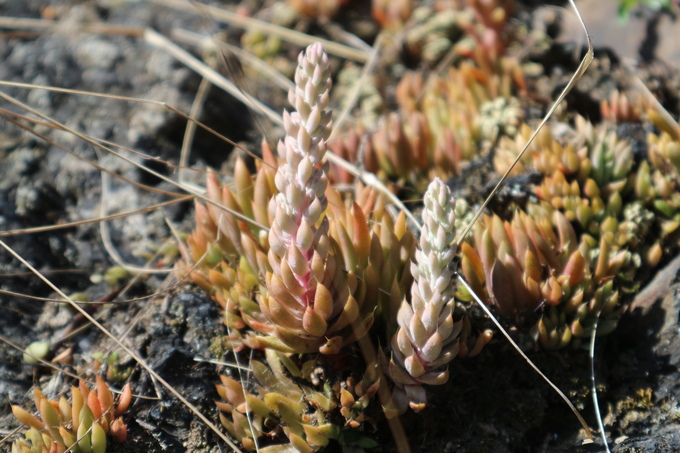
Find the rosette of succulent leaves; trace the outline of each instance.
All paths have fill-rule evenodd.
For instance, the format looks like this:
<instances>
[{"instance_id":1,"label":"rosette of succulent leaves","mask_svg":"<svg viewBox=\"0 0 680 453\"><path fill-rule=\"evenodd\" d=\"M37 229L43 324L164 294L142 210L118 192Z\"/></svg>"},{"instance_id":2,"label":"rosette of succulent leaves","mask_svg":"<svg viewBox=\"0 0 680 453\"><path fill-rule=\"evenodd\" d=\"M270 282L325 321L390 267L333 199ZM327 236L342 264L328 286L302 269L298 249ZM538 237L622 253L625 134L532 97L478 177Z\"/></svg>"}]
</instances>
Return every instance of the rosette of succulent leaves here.
<instances>
[{"instance_id":1,"label":"rosette of succulent leaves","mask_svg":"<svg viewBox=\"0 0 680 453\"><path fill-rule=\"evenodd\" d=\"M233 186L221 185L214 174L208 176L207 193L212 203L196 206L196 229L186 238L185 263L197 263L189 277L210 292L224 310L225 323L231 330L226 344L237 352L247 348L264 351L264 361L251 360L251 370L258 383L246 388L237 380L225 377L218 389L224 401L220 403L223 425L249 450L271 451L292 445L300 451L314 451L336 438L345 445L370 443L361 434L347 434L371 417L364 411L381 382L375 361L367 364L364 372L348 362L350 356L360 356L353 343L363 339L377 318L383 326L393 320L411 277L406 268L416 244L402 213L393 219L388 213L383 199L370 188L358 187L353 198L345 199L327 183L328 163L323 159L332 121L327 99L331 81L327 57L320 44L314 44L300 56L295 77L296 86L288 96L296 111L284 114L286 138L278 144L279 162L265 145L254 182L243 161L236 163ZM329 422L337 416L345 420L345 429Z\"/></svg>"}]
</instances>

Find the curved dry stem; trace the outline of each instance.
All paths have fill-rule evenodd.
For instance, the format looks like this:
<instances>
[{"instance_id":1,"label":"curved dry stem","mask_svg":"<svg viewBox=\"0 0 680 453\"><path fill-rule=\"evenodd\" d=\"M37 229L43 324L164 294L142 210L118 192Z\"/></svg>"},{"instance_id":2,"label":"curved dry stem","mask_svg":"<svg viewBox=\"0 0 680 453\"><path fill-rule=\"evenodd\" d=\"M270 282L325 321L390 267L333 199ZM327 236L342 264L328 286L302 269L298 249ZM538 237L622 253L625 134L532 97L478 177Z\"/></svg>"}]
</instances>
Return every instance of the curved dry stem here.
<instances>
[{"instance_id":1,"label":"curved dry stem","mask_svg":"<svg viewBox=\"0 0 680 453\"><path fill-rule=\"evenodd\" d=\"M8 432L8 434L0 440L0 446L4 445L6 442L20 432L20 431L24 428L20 426Z\"/></svg>"},{"instance_id":2,"label":"curved dry stem","mask_svg":"<svg viewBox=\"0 0 680 453\"><path fill-rule=\"evenodd\" d=\"M97 34L120 35L135 37L141 37L144 29L136 27L129 27L98 22L94 23L78 24L70 22L66 28L60 28L60 21L46 19L20 18L16 17L0 16L0 28L14 30L27 30L42 33L49 31L55 33L62 31L65 33L80 33Z\"/></svg>"},{"instance_id":3,"label":"curved dry stem","mask_svg":"<svg viewBox=\"0 0 680 453\"><path fill-rule=\"evenodd\" d=\"M188 166L191 149L196 130L196 123L192 122L187 122L183 139L179 162L178 180L182 185L187 186L190 184L186 179L186 169ZM202 114L204 104L210 89L212 85L210 81L206 79L202 79L195 96L190 113L190 117L197 118Z\"/></svg>"},{"instance_id":4,"label":"curved dry stem","mask_svg":"<svg viewBox=\"0 0 680 453\"><path fill-rule=\"evenodd\" d=\"M4 86L29 89L40 89L58 93L89 96L157 106L162 107L181 117L189 122L193 123L207 132L248 154L255 159L259 159L259 157L247 149L211 128L198 121L192 116L185 113L165 102L117 95L112 95L82 90L69 89L51 86L39 85L0 80L0 86ZM160 159L130 148L101 139L82 134L84 136L99 143L116 147L136 154L149 159L158 160ZM22 116L4 109L0 109L0 111L36 124L55 129L61 129L49 121L42 122L35 119ZM43 136L38 137L55 146L59 147L59 145L53 143ZM149 186L148 190L165 193ZM147 187L134 182L130 182L140 187ZM27 126L16 124L20 127L27 130ZM168 195L177 196L182 196L179 194L167 193ZM35 131L29 130L33 135L38 135ZM166 165L172 167L172 165L166 162ZM193 168L192 171L200 171ZM59 148L68 152L70 151ZM84 160L82 157L77 158Z\"/></svg>"},{"instance_id":5,"label":"curved dry stem","mask_svg":"<svg viewBox=\"0 0 680 453\"><path fill-rule=\"evenodd\" d=\"M457 246L461 244L485 208L512 170L522 157L540 131L566 96L573 88L585 72L592 61L594 56L591 38L580 13L573 0L569 0L575 11L587 38L588 50L577 69L564 89L560 94L518 155L479 209L467 227L454 241ZM460 274L456 274L459 280L471 295L475 301L491 319L492 321L511 344L539 376L547 382L550 386L565 402L580 422L588 437L592 439L592 433L584 419L570 400L528 357L515 342L483 302Z\"/></svg>"},{"instance_id":6,"label":"curved dry stem","mask_svg":"<svg viewBox=\"0 0 680 453\"><path fill-rule=\"evenodd\" d=\"M176 45L164 36L151 29L146 29L144 33L144 39L150 44L157 48L162 49L215 85L221 88L256 112L260 113L272 121L277 124L283 124L280 115L258 100L245 94L240 88L213 69Z\"/></svg>"},{"instance_id":7,"label":"curved dry stem","mask_svg":"<svg viewBox=\"0 0 680 453\"><path fill-rule=\"evenodd\" d=\"M208 363L217 365L225 367L231 369L236 369L250 373L253 373L251 368L240 365L239 361L233 362L226 362L218 360L212 359L206 359L198 356L193 358L194 362L204 363Z\"/></svg>"},{"instance_id":8,"label":"curved dry stem","mask_svg":"<svg viewBox=\"0 0 680 453\"><path fill-rule=\"evenodd\" d=\"M623 59L623 66L632 74L635 86L642 94L643 98L654 107L654 109L663 119L670 129L674 131L676 137L680 140L680 125L654 95L648 87L635 72L631 67L631 63L627 59Z\"/></svg>"},{"instance_id":9,"label":"curved dry stem","mask_svg":"<svg viewBox=\"0 0 680 453\"><path fill-rule=\"evenodd\" d=\"M260 75L265 76L267 80L285 91L287 91L294 87L294 83L280 72L266 62L247 51L222 40L218 37L214 36L205 36L192 31L180 28L172 29L171 34L173 38L186 44L212 51L218 51L224 49L231 53L235 54L241 61L245 65L260 73Z\"/></svg>"},{"instance_id":10,"label":"curved dry stem","mask_svg":"<svg viewBox=\"0 0 680 453\"><path fill-rule=\"evenodd\" d=\"M30 133L34 136L67 153L77 159L87 163L99 171L109 173L121 180L141 189L150 191L173 197L180 197L184 195L178 193L163 191L132 180L101 166L94 162L88 159L83 157L78 154L54 141L45 135L38 132L27 125L15 119L15 117L26 118L4 109L0 108L0 118L1 118ZM84 134L80 134L80 138L85 139L86 137L88 142L100 147L102 145L97 145L98 141ZM6 94L0 92L0 97L5 98ZM8 97L13 102L20 102L15 99ZM54 123L50 126L54 128ZM31 123L35 123L33 120Z\"/></svg>"},{"instance_id":11,"label":"curved dry stem","mask_svg":"<svg viewBox=\"0 0 680 453\"><path fill-rule=\"evenodd\" d=\"M121 254L117 250L114 245L112 240L108 221L104 220L99 223L100 229L100 235L104 246L112 260L125 269L130 272L136 273L153 274L167 274L175 271L172 267L160 269L136 266L125 261ZM101 172L101 180L102 190L100 207L101 217L107 217L108 205L107 201L109 197L110 177L109 173Z\"/></svg>"},{"instance_id":12,"label":"curved dry stem","mask_svg":"<svg viewBox=\"0 0 680 453\"><path fill-rule=\"evenodd\" d=\"M597 392L595 368L595 347L598 325L601 313L603 308L598 311L592 330L589 347L589 352L591 379L591 389L594 408L599 430L605 449L606 453L611 453L608 444L606 432L600 410Z\"/></svg>"}]
</instances>

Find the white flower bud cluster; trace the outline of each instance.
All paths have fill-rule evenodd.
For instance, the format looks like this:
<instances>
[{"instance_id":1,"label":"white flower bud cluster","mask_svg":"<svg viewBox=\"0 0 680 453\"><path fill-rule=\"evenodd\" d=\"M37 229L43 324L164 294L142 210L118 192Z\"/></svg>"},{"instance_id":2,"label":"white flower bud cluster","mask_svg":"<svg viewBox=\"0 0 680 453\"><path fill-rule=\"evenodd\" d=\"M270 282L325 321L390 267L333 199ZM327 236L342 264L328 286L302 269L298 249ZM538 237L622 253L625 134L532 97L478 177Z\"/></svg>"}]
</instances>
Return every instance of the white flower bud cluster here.
<instances>
[{"instance_id":1,"label":"white flower bud cluster","mask_svg":"<svg viewBox=\"0 0 680 453\"><path fill-rule=\"evenodd\" d=\"M268 295L262 298L261 311L271 323L278 338L290 349L297 352L310 352L319 351L325 354L337 353L342 344L342 338L337 334L359 315L353 298L347 296L338 298L333 285L337 268L334 255L330 253L329 220L325 216L328 202L326 197L328 162L324 160L327 140L331 132L331 112L328 108L331 80L328 58L321 45L317 43L309 46L299 58L295 78L296 88L289 92L289 100L296 110L292 113L284 112L285 139L278 146L278 151L284 161L275 174L275 184L279 192L269 203L269 211L273 219L269 234L269 248L268 259L272 269L265 277ZM354 309L354 317L341 317L344 311Z\"/></svg>"},{"instance_id":2,"label":"white flower bud cluster","mask_svg":"<svg viewBox=\"0 0 680 453\"><path fill-rule=\"evenodd\" d=\"M327 207L325 192L327 185L327 162L323 161L326 151L326 141L331 132L331 112L328 108L331 80L328 58L320 43L311 44L300 56L295 76L296 88L289 92L289 102L296 108L293 113L284 112L285 139L278 144L278 152L285 162L279 167L274 181L279 192L270 202L269 209L274 219L269 235L270 249L270 262L274 270L278 274L281 259L290 254L309 262L316 250L324 259L328 249L327 240L321 238L327 234L328 226L325 221L317 228L320 219ZM305 266L297 266L302 273Z\"/></svg>"},{"instance_id":3,"label":"white flower bud cluster","mask_svg":"<svg viewBox=\"0 0 680 453\"><path fill-rule=\"evenodd\" d=\"M421 384L444 384L448 379L448 370L440 369L458 354L459 338L463 323L453 321L453 313L455 306L453 282L452 264L456 249L452 243L455 236L455 202L450 189L437 177L429 186L425 195L425 208L422 215L423 225L415 262L410 265L414 280L411 292L411 304L404 300L398 313L399 330L392 338L393 356L390 365L390 376L404 392L412 408L419 410L425 406L425 393Z\"/></svg>"}]
</instances>

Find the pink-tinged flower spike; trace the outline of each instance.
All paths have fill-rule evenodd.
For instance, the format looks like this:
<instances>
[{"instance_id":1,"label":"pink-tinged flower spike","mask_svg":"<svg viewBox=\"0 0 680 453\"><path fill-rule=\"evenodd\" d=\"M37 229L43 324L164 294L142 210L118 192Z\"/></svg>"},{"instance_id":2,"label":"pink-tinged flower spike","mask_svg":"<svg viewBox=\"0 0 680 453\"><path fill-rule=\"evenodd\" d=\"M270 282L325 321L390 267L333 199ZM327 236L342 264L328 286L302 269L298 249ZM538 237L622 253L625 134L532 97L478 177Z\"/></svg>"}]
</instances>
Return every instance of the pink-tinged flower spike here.
<instances>
[{"instance_id":1,"label":"pink-tinged flower spike","mask_svg":"<svg viewBox=\"0 0 680 453\"><path fill-rule=\"evenodd\" d=\"M264 298L260 309L275 327L277 335L281 340L297 352L337 352L332 345L339 340L331 337L331 321L343 313L343 306L337 306L332 285L337 266L333 254L329 253L330 243L328 235L329 223L325 215L328 203L325 194L327 183L328 162L324 160L327 140L331 132L331 111L327 109L331 82L328 58L321 45L317 43L309 46L299 58L295 78L296 88L289 92L289 102L296 108L293 113L284 112L285 139L278 146L278 152L284 161L279 167L274 180L279 193L270 200L269 210L273 220L269 235L270 248L268 256L272 271L266 274L266 284L269 294ZM347 326L347 319L341 323Z\"/></svg>"},{"instance_id":2,"label":"pink-tinged flower spike","mask_svg":"<svg viewBox=\"0 0 680 453\"><path fill-rule=\"evenodd\" d=\"M448 370L443 367L458 354L460 336L464 321L453 322L453 313L455 308L452 261L457 250L453 242L455 235L455 202L450 189L437 177L429 186L424 198L425 208L422 215L423 225L415 261L411 266L414 282L411 288L411 303L403 301L397 317L399 329L392 339L391 345L393 354L389 366L389 372L396 385L395 402L402 411L408 403L416 411L422 410L426 403L426 396L422 384L440 385L448 381Z\"/></svg>"},{"instance_id":3,"label":"pink-tinged flower spike","mask_svg":"<svg viewBox=\"0 0 680 453\"><path fill-rule=\"evenodd\" d=\"M278 152L285 162L279 166L274 180L279 193L270 200L269 209L275 220L269 234L270 250L269 257L270 263L276 274L281 274L281 261L285 258L295 258L288 264L297 264L295 269L300 284L309 288L314 283L302 281L305 276L299 258L309 263L318 247L320 256L324 260L328 248L326 236L329 222L323 217L327 207L326 196L328 163L323 160L326 150L326 140L331 134L331 112L327 109L331 83L328 59L320 43L309 46L299 58L295 76L296 88L289 92L289 102L297 109L292 113L284 112L285 140L278 143Z\"/></svg>"}]
</instances>

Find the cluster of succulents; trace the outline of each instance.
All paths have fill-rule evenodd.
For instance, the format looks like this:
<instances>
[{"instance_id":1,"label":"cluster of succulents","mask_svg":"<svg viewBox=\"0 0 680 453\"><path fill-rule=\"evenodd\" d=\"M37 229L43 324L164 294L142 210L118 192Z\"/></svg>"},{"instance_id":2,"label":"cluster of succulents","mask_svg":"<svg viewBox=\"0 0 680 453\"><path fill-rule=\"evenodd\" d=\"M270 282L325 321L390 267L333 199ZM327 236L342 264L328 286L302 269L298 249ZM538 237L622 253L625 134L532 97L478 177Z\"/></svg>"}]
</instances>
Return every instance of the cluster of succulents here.
<instances>
[{"instance_id":1,"label":"cluster of succulents","mask_svg":"<svg viewBox=\"0 0 680 453\"><path fill-rule=\"evenodd\" d=\"M218 390L226 402L221 404L224 426L250 450L262 436L289 443L302 451L314 451L332 439L352 438L335 428L323 428L334 415L344 417L349 428L360 427L365 418L363 412L376 390L378 375L367 372L360 384L349 384L358 371L334 363L332 371L344 385L325 388L313 379L311 365L317 361L327 367L332 363L322 358L297 363L293 356L337 355L365 337L377 319L383 326L393 320L411 276L405 269L416 244L403 213L392 219L383 200L372 188L358 188L353 199L346 199L327 184L328 163L324 158L327 139L331 131L330 112L327 108L330 79L327 57L319 44L310 46L299 60L295 88L288 97L296 111L283 113L287 136L278 144L279 162L265 145L255 181L242 161L235 165L233 186L220 186L214 173L208 176L207 194L212 203L196 207L196 229L186 238L185 263L197 263L189 277L210 292L225 312L225 323L230 329L228 343L236 352L246 348L266 351L267 363L250 364L259 387L244 394L239 382L226 377ZM284 379L281 363L297 380ZM224 205L239 216L219 209ZM243 410L245 402L257 410ZM243 418L252 411L252 421ZM369 370L376 367L375 363L367 364Z\"/></svg>"},{"instance_id":2,"label":"cluster of succulents","mask_svg":"<svg viewBox=\"0 0 680 453\"><path fill-rule=\"evenodd\" d=\"M641 117L641 113L642 109L639 102L632 102L626 93L615 90L610 95L609 99L602 100L600 106L600 111L603 119L614 123L635 122L639 121Z\"/></svg>"},{"instance_id":3,"label":"cluster of succulents","mask_svg":"<svg viewBox=\"0 0 680 453\"><path fill-rule=\"evenodd\" d=\"M207 204L196 204L196 229L187 237L182 269L191 268L190 278L211 293L224 311L224 321L230 330L227 343L236 355L254 349L259 360L251 360L247 381L224 376L218 388L222 424L247 450L276 451L288 448L313 452L334 440L346 444L372 441L358 434L380 409L370 402L391 379L392 401L380 400L386 415L422 410L428 402L424 385L446 383L451 359L476 355L490 339L490 332L474 333L466 304L473 296L454 284L455 235L471 223L472 210L441 181L462 172L465 161L492 160L497 173L505 173L532 134L520 99L528 87L519 61L502 56L510 38L505 24L513 2L471 2L477 51L443 75L433 74L426 79L418 72L405 72L395 93L400 112L383 116L372 129L363 123L327 145L332 125L329 104L330 73L327 58L319 45L310 46L300 58L289 100L296 111L284 114L285 139L278 144L278 159L265 143L253 178L245 163L237 161L231 185L221 185L215 174L208 174ZM527 187L528 201L507 210L513 217L505 219L496 214L482 216L460 246L462 273L477 296L507 320L526 329L534 343L551 350L578 344L591 333L597 319L601 335L613 330L638 284L634 278L642 263L658 265L667 239L680 227L678 184L680 177L680 143L671 132L648 136L649 162L637 162L632 146L614 132L576 116L573 133L555 137L549 127L542 129L513 174L540 173L541 181ZM380 177L426 189L419 243L408 229L404 213L392 217L382 197L324 158L327 148ZM643 113L623 93L602 104L602 116L609 122L636 121ZM356 357L377 339L389 346L352 369L346 363L349 351ZM356 184L352 192L342 194L328 183ZM389 21L406 21L397 12Z\"/></svg>"},{"instance_id":4,"label":"cluster of succulents","mask_svg":"<svg viewBox=\"0 0 680 453\"><path fill-rule=\"evenodd\" d=\"M433 75L426 80L420 72L406 72L397 86L396 97L400 111L383 116L379 121L377 127L365 141L355 139L330 146L351 161L361 160L366 170L386 179L414 185L418 191L423 191L434 176L446 179L460 172L463 164L489 151L494 142L502 137L513 137L523 120L524 113L515 95L527 89L522 70L517 61L512 59L501 59L491 72L482 69L472 62L464 62L457 68L452 68L444 75ZM360 137L366 134L359 130L353 133ZM361 153L351 146L361 147Z\"/></svg>"},{"instance_id":5,"label":"cluster of succulents","mask_svg":"<svg viewBox=\"0 0 680 453\"><path fill-rule=\"evenodd\" d=\"M503 56L514 35L508 21L514 7L513 1L471 1L458 5L414 6L412 1L386 2L378 0L373 2L373 15L384 30L404 30L397 35L403 40L406 52L415 60L434 66L447 54L463 63L443 74L436 70L428 77L423 77L423 71L404 72L401 65L396 64L392 75L399 77L396 99L399 109L396 113L386 113L386 107L392 101L381 85L385 73L363 78L358 97L359 118L354 127L338 132L328 147L335 153L384 179L414 186L421 194L435 175L445 180L460 172L462 163L488 152L496 139L506 135L514 135L525 114L517 98L526 90L524 72L517 59ZM345 94L354 91L359 69L349 64L338 76L339 89L334 92L340 103L353 97ZM354 180L342 168L333 167L329 176L331 182L350 182ZM398 58L392 49L399 46L388 45L381 58L387 67Z\"/></svg>"},{"instance_id":6,"label":"cluster of succulents","mask_svg":"<svg viewBox=\"0 0 680 453\"><path fill-rule=\"evenodd\" d=\"M317 74L318 68L328 62L313 60L320 51L314 46L300 61L296 90L289 98L298 111L284 115L288 137L278 145L283 162L274 172L275 158L265 157L254 184L244 163L238 161L234 174L234 192L227 185L220 187L215 174L208 176L208 196L214 204L196 206L197 229L186 239L191 261L205 260L190 275L195 281L215 294L215 298L225 310L227 325L236 329L247 325L259 334L250 338L255 344L265 345L286 351L331 353L361 336L372 323L381 279L391 288L392 280L401 278L399 261L385 259L388 254L399 255L399 248L408 249L399 260L405 262L414 241L403 220L374 222L367 214L376 219L385 212L384 201L369 189L360 190L352 204L348 205L338 192L327 187L328 162L323 160L326 148L325 139L330 133L330 115L326 107L330 80L328 72ZM220 205L242 214L257 226L252 226L221 210ZM386 241L398 234L391 251ZM257 303L251 301L256 292Z\"/></svg>"},{"instance_id":7,"label":"cluster of succulents","mask_svg":"<svg viewBox=\"0 0 680 453\"><path fill-rule=\"evenodd\" d=\"M446 384L452 359L477 355L491 338L490 332L475 333L466 307L473 295L454 284L456 236L472 222L472 210L463 199L457 200L443 181L463 172L466 162L492 160L497 174L505 173L532 134L521 99L528 88L520 61L503 56L513 37L508 25L513 0L468 0L467 8L435 14L427 7L413 9L412 1L373 0L373 16L382 28L393 31L408 22L403 46L416 60L433 66L450 54L460 60L444 73L405 72L394 94L399 111L378 117L386 104L374 82L363 87L361 124L327 145L332 128L329 100L331 77L328 60L320 45L312 45L298 58L294 89L288 94L295 111L284 113L285 138L278 144L278 158L265 142L254 175L243 160L237 160L230 183L222 184L215 173L208 173L206 203L196 203L194 231L186 237L178 272L209 292L221 308L229 331L226 343L234 355L252 357L243 376L223 376L217 388L221 425L250 452L317 451L334 441L348 447L375 447L368 431L382 409L388 415L427 407L426 385ZM461 271L475 294L509 321L528 329L534 341L546 349L560 349L590 335L598 318L600 334L612 331L624 310L641 264L658 265L669 238L680 230L680 138L667 128L647 137L648 160L637 161L631 145L613 132L576 116L573 136L556 138L547 126L540 132L512 174L541 173L541 182L527 187L531 199L505 219L494 213L481 217L459 247ZM72 400L49 401L38 389L34 394L41 419L14 405L13 414L30 429L13 446L13 452L105 452L107 434L122 442L127 431L120 415L129 404L130 390L127 385L117 405L101 377L94 391L82 383L72 389ZM412 185L425 196L419 240L411 233L404 212L393 214L382 196L324 158L328 149L382 178ZM635 122L649 113L618 91L600 105L603 119L612 123ZM250 32L243 34L243 46L264 59L280 58L280 38ZM288 0L297 13L327 19L337 13L343 1ZM103 278L112 285L127 275L114 268ZM289 9L273 16L289 26L294 20ZM352 193L342 193L329 183L355 184ZM377 339L386 348L377 354L365 354ZM375 397L391 385L391 402ZM355 78L358 70L351 67L346 76ZM125 377L110 366L111 376Z\"/></svg>"},{"instance_id":8,"label":"cluster of succulents","mask_svg":"<svg viewBox=\"0 0 680 453\"><path fill-rule=\"evenodd\" d=\"M515 6L515 0L467 0L468 5L475 15L476 23L472 24L466 31L476 42L478 50L476 54L483 55L486 60L490 62L496 60L505 53L507 47L512 41L512 31L507 22L514 12Z\"/></svg>"},{"instance_id":9,"label":"cluster of succulents","mask_svg":"<svg viewBox=\"0 0 680 453\"><path fill-rule=\"evenodd\" d=\"M680 230L680 193L678 189L680 185L680 138L663 131L660 135L650 133L647 138L649 162L643 160L637 171L635 181L635 194L639 201L656 214L656 218L660 219L660 229L663 237L668 237Z\"/></svg>"},{"instance_id":10,"label":"cluster of succulents","mask_svg":"<svg viewBox=\"0 0 680 453\"><path fill-rule=\"evenodd\" d=\"M410 18L412 23L405 33L405 47L412 57L432 65L436 64L446 57L453 56L478 59L488 64L496 61L505 54L508 47L513 41L513 30L508 21L515 9L515 0L467 0L455 8L447 6L421 6L414 8Z\"/></svg>"},{"instance_id":11,"label":"cluster of succulents","mask_svg":"<svg viewBox=\"0 0 680 453\"><path fill-rule=\"evenodd\" d=\"M414 57L430 64L435 64L445 57L464 35L463 25L473 22L473 13L468 10L447 9L436 13L429 6L420 6L413 11L411 19L414 23L407 30L405 36L405 49Z\"/></svg>"},{"instance_id":12,"label":"cluster of succulents","mask_svg":"<svg viewBox=\"0 0 680 453\"><path fill-rule=\"evenodd\" d=\"M562 348L570 343L573 337L579 338L588 335L596 317L602 316L601 333L613 329L620 314L619 293L613 284L613 279L621 270L627 259L625 251L614 253L606 240L593 244L584 237L579 241L573 227L564 214L547 206L534 205L528 214L518 209L510 222L501 220L498 216L487 216L474 226L474 240L463 245L461 264L463 274L476 294L482 297L485 303L496 307L498 315L513 318L518 325L529 323L533 325L532 334L546 349ZM469 299L470 294L462 294L462 299Z\"/></svg>"},{"instance_id":13,"label":"cluster of succulents","mask_svg":"<svg viewBox=\"0 0 680 453\"><path fill-rule=\"evenodd\" d=\"M545 348L565 347L572 339L588 335L597 316L603 316L598 333L611 331L630 298L629 294L638 287L635 277L641 265L657 266L662 256L664 247L673 245L668 240L679 226L677 178L678 143L669 133L649 134L647 141L648 158L637 162L631 144L604 124L596 126L576 115L573 133L554 139L550 128L543 129L514 168L511 176L534 171L542 176L542 181L525 189L535 197L522 207L517 206L512 222L503 221L496 216L484 218L475 228L474 239L462 248L464 273L475 290L502 315L514 315L518 324L532 323L534 336ZM502 137L493 157L497 173L505 173L533 132L528 125L522 123L515 137ZM603 116L612 123L638 120L642 108L629 102L625 94L616 93L602 105Z\"/></svg>"},{"instance_id":14,"label":"cluster of succulents","mask_svg":"<svg viewBox=\"0 0 680 453\"><path fill-rule=\"evenodd\" d=\"M345 446L375 447L375 441L354 429L360 427L367 417L364 411L377 391L380 384L375 364L368 368L364 376L356 379L350 376L343 381L319 383L322 358L315 359L311 358L298 366L294 359L280 352L268 348L265 352L266 363L255 360L250 361L253 376L257 381L257 390L252 392L244 388L240 381L226 376L221 377L221 384L216 387L222 401L217 402L222 424L235 438L240 439L246 451L279 451L282 442L291 446L298 452L312 452L326 446L334 440ZM333 422L333 416L343 417L345 428Z\"/></svg>"},{"instance_id":15,"label":"cluster of succulents","mask_svg":"<svg viewBox=\"0 0 680 453\"><path fill-rule=\"evenodd\" d=\"M105 453L107 446L107 435L120 444L126 440L127 428L121 416L130 404L132 395L129 384L124 387L117 403L114 403L114 396L103 379L98 375L96 389L90 389L82 380L78 387L71 387L72 401L63 396L57 401L51 401L36 387L34 391L35 404L40 414L40 419L19 406L13 405L12 412L19 421L29 428L23 437L15 441L12 446L12 453L62 453L69 451L76 453Z\"/></svg>"}]
</instances>

